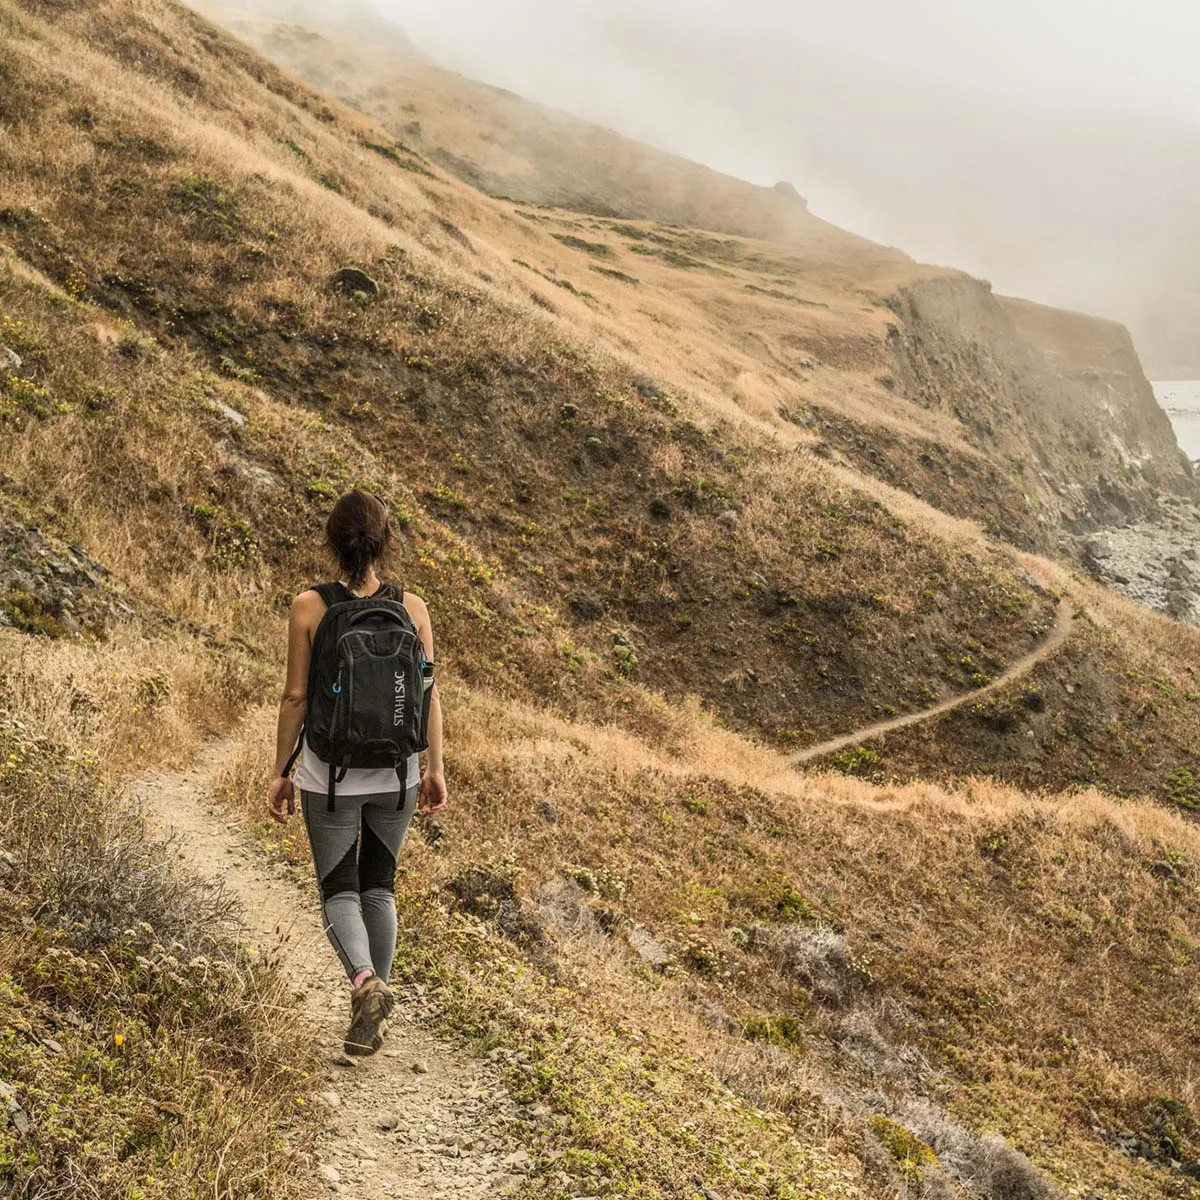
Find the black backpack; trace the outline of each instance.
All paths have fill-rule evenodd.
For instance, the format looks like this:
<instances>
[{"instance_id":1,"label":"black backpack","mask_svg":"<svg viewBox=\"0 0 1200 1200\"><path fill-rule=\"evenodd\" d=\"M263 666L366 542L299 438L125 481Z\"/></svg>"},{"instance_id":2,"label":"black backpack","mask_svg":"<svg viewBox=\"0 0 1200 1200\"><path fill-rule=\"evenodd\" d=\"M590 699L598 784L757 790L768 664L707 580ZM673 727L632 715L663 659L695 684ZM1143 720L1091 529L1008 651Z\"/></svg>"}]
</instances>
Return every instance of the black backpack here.
<instances>
[{"instance_id":1,"label":"black backpack","mask_svg":"<svg viewBox=\"0 0 1200 1200\"><path fill-rule=\"evenodd\" d=\"M339 582L314 587L328 607L314 636L309 670L306 722L285 773L289 773L305 741L319 758L329 764L328 799L330 811L334 811L336 786L350 768L394 767L400 780L401 805L404 801L406 764L411 755L426 749L434 666L427 661L419 634L403 602L403 589L384 584L369 598L360 598Z\"/></svg>"}]
</instances>

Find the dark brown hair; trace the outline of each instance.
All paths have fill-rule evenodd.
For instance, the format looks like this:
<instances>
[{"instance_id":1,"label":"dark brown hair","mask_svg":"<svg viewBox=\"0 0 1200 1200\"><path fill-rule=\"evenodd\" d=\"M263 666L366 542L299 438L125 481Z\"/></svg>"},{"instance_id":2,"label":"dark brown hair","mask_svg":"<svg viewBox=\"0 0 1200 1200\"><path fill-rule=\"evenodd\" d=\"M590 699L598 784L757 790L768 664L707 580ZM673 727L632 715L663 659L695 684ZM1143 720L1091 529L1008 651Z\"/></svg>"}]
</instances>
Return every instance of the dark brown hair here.
<instances>
[{"instance_id":1,"label":"dark brown hair","mask_svg":"<svg viewBox=\"0 0 1200 1200\"><path fill-rule=\"evenodd\" d=\"M326 545L336 558L350 585L355 586L364 582L373 563L380 561L392 545L393 537L388 509L375 495L354 488L342 496L333 507L326 524Z\"/></svg>"}]
</instances>

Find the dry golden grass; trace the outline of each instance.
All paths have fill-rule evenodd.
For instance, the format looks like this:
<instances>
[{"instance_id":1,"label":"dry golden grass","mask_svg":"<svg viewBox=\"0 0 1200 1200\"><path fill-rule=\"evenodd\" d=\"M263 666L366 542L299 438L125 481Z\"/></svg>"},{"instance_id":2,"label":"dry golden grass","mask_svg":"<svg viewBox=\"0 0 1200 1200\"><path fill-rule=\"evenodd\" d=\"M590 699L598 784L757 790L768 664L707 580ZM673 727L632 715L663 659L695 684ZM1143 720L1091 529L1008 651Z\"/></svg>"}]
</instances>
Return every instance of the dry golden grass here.
<instances>
[{"instance_id":1,"label":"dry golden grass","mask_svg":"<svg viewBox=\"0 0 1200 1200\"><path fill-rule=\"evenodd\" d=\"M813 738L969 683L956 664L986 654L994 669L1030 645L1049 607L977 525L812 451L827 435L779 417L781 404L821 410L881 435L944 447L957 464L982 462L950 417L920 410L886 388L888 311L875 299L915 270L814 226L810 243L785 255L759 242L532 210L486 199L443 176L417 173L363 144L385 135L158 0L49 8L0 3L24 108L0 145L6 206L37 212L5 218L0 317L22 324L20 350L62 410L8 414L1 514L85 544L136 610L101 638L48 641L0 632L0 681L8 707L39 737L100 757L111 780L184 759L251 709L243 754L222 786L233 803L260 810L286 598L326 570L315 543L329 496L353 482L379 489L407 523L398 576L428 597L446 654L453 808L440 850L415 837L406 855L406 972L440 983L448 1014L474 1038L529 1043L537 1063L513 1085L551 1096L572 1114L558 1148L610 1156L627 1195L680 1196L700 1163L723 1195L897 1197L903 1183L862 1118L888 1115L941 1147L957 1121L1003 1133L1064 1184L1098 1192L1111 1175L1147 1197L1167 1186L1164 1172L1126 1160L1092 1134L1087 1105L1113 1130L1146 1126L1155 1096L1191 1104L1195 826L1143 800L1120 804L1095 790L1027 795L984 780L877 787L837 775L797 775L779 754L737 733ZM1062 574L1104 643L1103 678L1162 677L1182 694L1197 639ZM449 902L446 885L473 866L507 877L550 932L549 960L528 954ZM850 947L838 1005L786 970L814 928ZM648 971L619 934L637 922L675 951L665 976ZM338 296L328 276L355 262L382 284L376 302ZM1181 703L1155 718L1173 749L1195 736L1194 712ZM937 1113L917 1112L911 1065L925 1059ZM633 641L642 667L625 679L612 650L613 630ZM573 914L557 886L575 875L594 887ZM729 640L756 677L699 651ZM1080 708L1081 727L1114 773L1103 730ZM629 248L671 249L708 265L683 267ZM969 763L977 750L969 728L951 746ZM275 848L303 861L296 827ZM551 1196L550 1172L536 1175L526 1195ZM795 293L793 301L745 290L747 283ZM596 264L638 277L637 285L589 270Z\"/></svg>"},{"instance_id":2,"label":"dry golden grass","mask_svg":"<svg viewBox=\"0 0 1200 1200\"><path fill-rule=\"evenodd\" d=\"M1148 802L1118 803L1095 790L1035 798L981 779L952 790L924 783L880 789L842 776L798 775L781 759L687 711L673 711L670 753L620 730L556 719L534 708L454 686L448 690L454 804L435 851L416 833L404 856L411 968L455 989L460 1018L473 1030L495 1029L519 1009L548 1097L565 1104L582 1082L558 1066L554 1014L570 1010L573 1051L596 1071L591 1102L618 1129L631 1108L649 1131L679 1120L677 1092L623 1074L615 1083L595 1056L606 1042L691 1073L694 1110L705 1111L712 1080L736 1093L721 1137L735 1136L746 1103L778 1114L765 1129L771 1141L788 1128L831 1181L834 1162L869 1195L888 1194L878 1177L851 1165L864 1150L860 1120L875 1112L906 1122L937 1149L967 1145L976 1164L999 1152L981 1134L1000 1132L1061 1185L1089 1191L1117 1178L1136 1196L1159 1195L1169 1176L1115 1154L1090 1131L1096 1116L1114 1132L1154 1121L1156 1096L1195 1106L1187 1009L1196 984L1194 918L1200 838L1193 823ZM469 867L511 878L551 940L553 971L522 966L521 952L472 918L457 919L444 888ZM765 952L771 929L843 929L851 956L842 1000L823 1001L798 986ZM282 843L263 815L263 753L271 718L267 711L246 728L245 747L222 789L291 861L304 865L306 850L292 829ZM675 956L665 976L650 973L623 939L630 925L648 928ZM786 1016L801 1029L790 1046L746 1040L751 1020ZM637 1176L662 1186L674 1153L663 1148L662 1171Z\"/></svg>"},{"instance_id":3,"label":"dry golden grass","mask_svg":"<svg viewBox=\"0 0 1200 1200\"><path fill-rule=\"evenodd\" d=\"M297 1198L306 1193L296 1182L314 1133L305 1117L315 1063L309 1049L296 1041L288 1014L294 1002L277 976L235 943L228 901L214 883L185 878L164 848L144 842L140 819L106 783L101 757L80 739L70 754L49 741L5 717L0 719L0 832L7 858L0 898L0 1004L5 1029L0 1054L11 1117L0 1131L0 1173L12 1195L34 1197L141 1197L145 1200L178 1200L193 1196Z\"/></svg>"},{"instance_id":4,"label":"dry golden grass","mask_svg":"<svg viewBox=\"0 0 1200 1200\"><path fill-rule=\"evenodd\" d=\"M292 494L315 483L330 489L372 473L403 493L403 475L449 478L440 491L475 493L456 503L493 510L530 445L526 387L512 394L503 377L535 377L545 392L557 390L599 411L589 419L645 456L665 431L654 406L673 420L667 436L693 438L686 471L657 485L702 498L730 493L729 487L706 479L705 453L675 400L658 389L649 407L635 393L643 384L578 340L559 338L550 318L531 319L527 308L455 278L448 263L433 267L424 251L389 248L384 225L350 200L304 179L243 177L244 152L215 118L206 126L194 110L162 122L118 98L131 81L105 83L105 101L163 147L214 174L167 172L168 206L178 206L181 187L193 212L174 230L173 258L190 266L185 278L170 269L149 284L139 275L116 287L157 288L184 309L218 305L222 318L191 330L189 351L172 342L180 333L170 322L151 325L165 345L161 364L154 349L134 364L119 345L107 354L106 370L115 389L138 393L138 404L126 398L98 421L85 402L76 411L23 428L19 482L46 502L129 578L148 577L157 569L172 608L209 627L237 628L238 608L274 595L268 563L289 557L285 546L304 514L290 512L260 479L263 458ZM618 513L634 527L617 535L624 546L631 536L647 547L608 583L629 604L642 588L661 606L693 602L700 588L731 586L724 580L664 584L678 570L656 563L655 536L613 478L599 484L605 494L590 496L560 474L561 456L579 454L566 447L537 455L524 466L550 494L540 496L533 528L580 528L576 514L561 512L560 498ZM409 381L402 396L378 394L390 384L373 357L380 355L491 384L477 402L505 421L512 435L489 448L487 468L472 474L477 446L462 442L462 427L479 409L446 423L436 439L392 431L379 417L418 391ZM844 555L841 545L807 532L806 504L834 513L841 501L835 470L813 461L800 473L797 459L757 437L733 452L759 461L743 489L767 472L805 485L800 500L775 489L773 514L755 499L754 520L765 532L745 540L802 583L799 559L805 554ZM86 274L98 297L112 302L111 281L138 269L129 246L143 237L165 236L157 207L130 201L108 240L97 238ZM864 521L839 569L812 570L813 579L852 593L862 591L861 569L869 571L874 596L901 589L881 586L880 566L888 561L872 520ZM328 273L340 263L358 260L373 266L388 292L380 304L356 311L328 289ZM70 372L47 365L48 379L67 396L79 394L96 354L70 305L58 318L58 334L72 337ZM715 550L739 575L738 545L713 529L709 522L681 516L671 534L689 561L702 564ZM309 422L273 411L279 400L295 400L298 378L310 377L316 367L322 415ZM22 168L38 179L57 222L83 221L85 215L55 177L26 162ZM286 242L288 258L266 277L243 278L246 243L254 261L274 237ZM939 545L916 535L910 553L893 560L911 567L922 557L929 580L946 574ZM254 418L246 430L233 435L219 423L189 419L221 400ZM546 608L545 567L508 592L531 609ZM264 328L264 308L300 328L298 354L273 342L271 317ZM238 567L237 581L213 580L199 562L206 539L222 567ZM237 235L205 233L211 203L226 206ZM743 422L724 428L711 410L704 417L711 435L727 442L749 431ZM261 398L217 380L213 368L262 383ZM591 575L612 540L601 533L584 549ZM329 409L340 410L344 450L330 450ZM1007 573L993 558L972 585L987 587ZM347 346L347 368L323 364L334 341ZM98 474L102 465L131 485L124 498ZM542 407L538 417L561 440L571 432ZM1020 642L1029 632L989 622L985 629ZM42 304L36 293L17 293L16 315ZM530 522L516 527L523 544L495 557L521 560ZM179 505L194 527L187 538L176 538ZM238 556L236 538L242 527L257 549ZM354 178L364 190L380 168L373 164ZM270 118L280 101L273 94L262 101ZM103 78L102 63L83 64ZM167 546L156 527L173 531ZM123 521L111 521L114 501ZM280 330L290 345L298 334Z\"/></svg>"},{"instance_id":5,"label":"dry golden grass","mask_svg":"<svg viewBox=\"0 0 1200 1200\"><path fill-rule=\"evenodd\" d=\"M761 750L681 717L685 754L667 757L620 733L550 722L541 714L500 713L487 699L459 697L456 727L465 829L452 849L462 860L514 861L530 895L553 873L577 864L599 877L629 881L617 908L681 947L698 938L716 952L716 976L690 974L664 990L626 982L617 1007L634 1023L677 1029L679 1007L689 1010L694 1052L711 1064L730 1051L698 1018L708 1003L724 1006L736 1024L742 1012L789 1012L797 993L737 948L733 931L764 919L782 879L846 934L854 951L872 964L869 1012L887 998L901 1006L900 1039L975 1083L970 1103L946 1092L945 1101L972 1122L999 1129L1053 1169L1059 1181L1095 1188L1104 1172L1121 1169L1089 1132L1091 1105L1110 1129L1135 1125L1158 1095L1195 1105L1188 1044L1194 1021L1188 1007L1196 985L1194 868L1200 844L1194 823L1146 802L1119 804L1095 791L1037 798L978 779L954 791L921 784L879 790L836 776L798 776ZM778 1055L767 1056L760 1087L786 1109L787 1091L854 1094L844 1061L829 1058L820 1035L841 1040L844 1012L815 1013L800 1000L799 1016L818 1035L811 1051L782 1088ZM598 978L579 982L579 993L613 996L612 971L601 954ZM875 1075L872 1082L903 1097L907 1080ZM555 807L559 824L547 828L535 815L542 800ZM1148 1175L1136 1187L1153 1191Z\"/></svg>"}]
</instances>

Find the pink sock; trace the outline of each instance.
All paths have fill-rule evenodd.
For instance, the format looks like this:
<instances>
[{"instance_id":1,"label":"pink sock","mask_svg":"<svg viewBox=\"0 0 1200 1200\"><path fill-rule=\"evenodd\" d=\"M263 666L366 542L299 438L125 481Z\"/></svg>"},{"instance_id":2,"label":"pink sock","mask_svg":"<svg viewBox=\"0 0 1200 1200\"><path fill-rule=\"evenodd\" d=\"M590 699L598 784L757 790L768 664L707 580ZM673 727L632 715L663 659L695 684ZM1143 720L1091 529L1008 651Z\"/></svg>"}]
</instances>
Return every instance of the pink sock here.
<instances>
[{"instance_id":1,"label":"pink sock","mask_svg":"<svg viewBox=\"0 0 1200 1200\"><path fill-rule=\"evenodd\" d=\"M368 979L375 973L369 969L364 969L355 975L352 981L352 988L357 989Z\"/></svg>"}]
</instances>

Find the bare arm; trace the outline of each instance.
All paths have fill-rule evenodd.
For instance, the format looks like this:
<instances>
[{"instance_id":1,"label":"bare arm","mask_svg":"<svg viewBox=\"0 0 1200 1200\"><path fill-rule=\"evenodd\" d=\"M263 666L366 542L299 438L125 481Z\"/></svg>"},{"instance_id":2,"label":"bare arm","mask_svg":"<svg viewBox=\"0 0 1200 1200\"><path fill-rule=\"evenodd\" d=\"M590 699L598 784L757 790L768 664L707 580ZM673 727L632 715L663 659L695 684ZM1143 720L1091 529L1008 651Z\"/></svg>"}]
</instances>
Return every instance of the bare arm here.
<instances>
[{"instance_id":1,"label":"bare arm","mask_svg":"<svg viewBox=\"0 0 1200 1200\"><path fill-rule=\"evenodd\" d=\"M287 673L277 721L275 764L269 792L271 814L281 821L295 811L294 786L282 773L297 743L306 716L307 682L314 620L321 603L315 593L306 592L293 601L289 615Z\"/></svg>"},{"instance_id":2,"label":"bare arm","mask_svg":"<svg viewBox=\"0 0 1200 1200\"><path fill-rule=\"evenodd\" d=\"M447 790L444 775L443 742L443 718L438 687L436 681L432 690L425 769L422 778L420 796L423 807L432 812L440 810L446 804ZM427 659L435 663L434 639L428 609L423 600L411 593L406 593L405 602L421 637Z\"/></svg>"}]
</instances>

